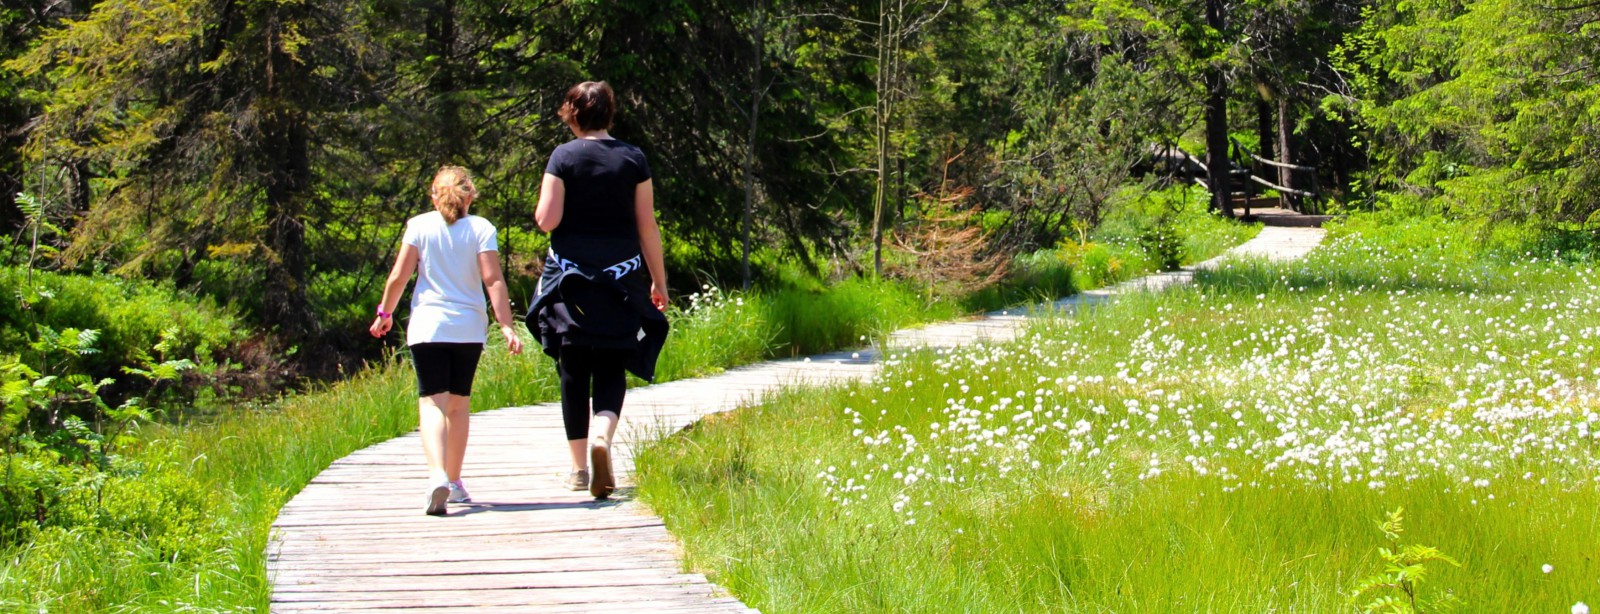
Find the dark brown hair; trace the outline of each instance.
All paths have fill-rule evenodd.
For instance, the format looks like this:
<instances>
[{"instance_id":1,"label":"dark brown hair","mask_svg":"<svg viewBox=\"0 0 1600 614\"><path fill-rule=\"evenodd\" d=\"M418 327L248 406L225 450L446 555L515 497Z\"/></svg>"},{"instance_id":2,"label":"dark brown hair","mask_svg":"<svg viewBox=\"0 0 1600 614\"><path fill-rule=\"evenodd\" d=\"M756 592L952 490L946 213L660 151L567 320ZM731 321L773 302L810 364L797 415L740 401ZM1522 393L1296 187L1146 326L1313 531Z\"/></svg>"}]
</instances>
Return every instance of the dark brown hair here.
<instances>
[{"instance_id":1,"label":"dark brown hair","mask_svg":"<svg viewBox=\"0 0 1600 614\"><path fill-rule=\"evenodd\" d=\"M560 118L584 131L609 130L613 122L615 110L613 89L604 81L589 81L575 85L566 92L563 103L558 113Z\"/></svg>"}]
</instances>

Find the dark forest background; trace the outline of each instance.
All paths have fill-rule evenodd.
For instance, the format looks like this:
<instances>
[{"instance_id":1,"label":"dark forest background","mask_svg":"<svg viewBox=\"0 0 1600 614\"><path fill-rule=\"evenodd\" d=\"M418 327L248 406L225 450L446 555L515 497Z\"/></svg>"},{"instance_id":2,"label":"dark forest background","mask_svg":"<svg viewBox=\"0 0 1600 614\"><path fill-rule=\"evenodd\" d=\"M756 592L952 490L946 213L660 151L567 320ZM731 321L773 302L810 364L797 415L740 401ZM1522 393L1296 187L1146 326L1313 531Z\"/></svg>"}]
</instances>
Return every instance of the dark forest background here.
<instances>
[{"instance_id":1,"label":"dark forest background","mask_svg":"<svg viewBox=\"0 0 1600 614\"><path fill-rule=\"evenodd\" d=\"M428 208L423 188L439 164L462 164L477 173L484 197L475 210L503 228L502 254L523 298L543 252L531 215L548 150L570 137L553 113L565 88L581 80L607 80L621 97L615 136L642 146L651 158L674 283L767 284L787 268L809 275L919 275L950 261L900 257L930 225L971 227L981 242L958 257L980 264L1071 240L1097 225L1128 190L1204 182L1229 193L1229 165L1258 158L1315 170L1280 172L1277 186L1314 194L1291 202L1309 213L1388 208L1527 225L1557 233L1586 233L1597 206L1597 4L1591 2L1278 0L885 0L881 2L674 0L317 0L7 0L0 16L0 255L7 268L149 279L213 300L259 332L256 345L302 374L326 374L375 351L361 336L406 218ZM1215 212L1234 216L1234 202L1218 195ZM1190 161L1209 163L1209 174L1191 172Z\"/></svg>"}]
</instances>

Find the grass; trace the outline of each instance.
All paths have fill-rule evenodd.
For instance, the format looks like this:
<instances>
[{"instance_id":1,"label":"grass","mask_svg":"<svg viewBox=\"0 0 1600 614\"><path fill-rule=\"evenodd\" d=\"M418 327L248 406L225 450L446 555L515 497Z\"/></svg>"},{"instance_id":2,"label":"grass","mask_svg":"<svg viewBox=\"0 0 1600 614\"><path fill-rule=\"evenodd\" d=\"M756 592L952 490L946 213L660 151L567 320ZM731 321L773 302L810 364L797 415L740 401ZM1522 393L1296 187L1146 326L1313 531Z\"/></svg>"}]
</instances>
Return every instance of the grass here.
<instances>
[{"instance_id":1,"label":"grass","mask_svg":"<svg viewBox=\"0 0 1600 614\"><path fill-rule=\"evenodd\" d=\"M270 525L281 506L331 462L353 451L416 429L411 367L400 357L359 371L343 382L258 406L243 406L212 414L208 421L175 426L147 425L140 444L127 451L127 463L89 483L66 485L58 517L32 530L23 542L0 549L0 611L243 612L264 611L271 591L264 568ZM790 287L762 294L728 295L710 287L679 301L687 305L673 315L674 330L658 368L658 381L697 377L764 358L853 347L890 330L920 322L957 317L962 311L959 301L926 302L919 294L894 283L849 280L822 287ZM527 357L515 358L491 345L480 368L473 401L475 410L548 401L557 398L553 367L531 346ZM29 458L7 454L7 471Z\"/></svg>"},{"instance_id":2,"label":"grass","mask_svg":"<svg viewBox=\"0 0 1600 614\"><path fill-rule=\"evenodd\" d=\"M1353 611L1352 591L1362 579L1383 571L1377 548L1389 545L1377 526L1389 509L1407 509L1405 543L1435 546L1463 566L1429 565L1423 597L1455 596L1467 611L1569 611L1575 603L1600 601L1600 400L1594 356L1600 333L1600 289L1590 266L1476 252L1455 228L1428 222L1379 231L1358 222L1334 232L1329 248L1300 264L1247 262L1197 276L1197 286L1157 296L1131 297L1079 318L1041 322L1020 343L893 355L877 380L854 387L796 391L718 419L644 450L638 462L641 493L685 543L688 567L705 571L755 608L770 612L1101 611Z\"/></svg>"},{"instance_id":3,"label":"grass","mask_svg":"<svg viewBox=\"0 0 1600 614\"><path fill-rule=\"evenodd\" d=\"M270 592L264 565L270 525L283 504L333 461L353 451L414 430L417 424L412 371L402 356L368 368L335 385L299 394L262 407L241 407L217 414L210 422L179 426L147 426L140 446L128 452L129 462L120 470L99 478L100 488L76 484L59 507L66 516L31 532L29 539L0 553L0 610L61 611L264 612ZM772 295L728 296L711 287L681 301L688 306L672 314L674 329L657 370L658 382L694 377L775 355L846 342L912 321L949 317L950 306L918 307L912 292L888 283L848 282L818 291L793 290ZM480 368L473 399L474 410L554 401L558 397L553 366L532 344L524 357L513 357L491 343ZM829 319L806 317L813 313L828 313ZM7 465L23 458L7 454Z\"/></svg>"}]
</instances>

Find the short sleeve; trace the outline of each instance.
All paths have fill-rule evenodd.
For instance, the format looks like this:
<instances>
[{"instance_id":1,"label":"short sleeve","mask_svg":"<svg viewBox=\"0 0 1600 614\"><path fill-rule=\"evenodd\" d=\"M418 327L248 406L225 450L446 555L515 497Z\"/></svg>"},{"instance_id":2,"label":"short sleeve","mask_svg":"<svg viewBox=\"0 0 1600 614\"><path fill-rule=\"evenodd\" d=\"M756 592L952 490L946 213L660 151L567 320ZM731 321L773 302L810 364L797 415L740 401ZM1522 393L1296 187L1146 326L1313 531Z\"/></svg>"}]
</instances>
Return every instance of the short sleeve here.
<instances>
[{"instance_id":1,"label":"short sleeve","mask_svg":"<svg viewBox=\"0 0 1600 614\"><path fill-rule=\"evenodd\" d=\"M652 179L652 173L645 155L641 150L634 149L634 157L638 167L639 177L636 183L642 183L648 180Z\"/></svg>"},{"instance_id":2,"label":"short sleeve","mask_svg":"<svg viewBox=\"0 0 1600 614\"><path fill-rule=\"evenodd\" d=\"M497 252L497 231L493 224L485 220L480 226L478 230L478 252Z\"/></svg>"},{"instance_id":3,"label":"short sleeve","mask_svg":"<svg viewBox=\"0 0 1600 614\"><path fill-rule=\"evenodd\" d=\"M546 173L563 179L563 181L570 181L571 177L568 171L570 167L568 149L564 147L557 147L552 153L544 171Z\"/></svg>"},{"instance_id":4,"label":"short sleeve","mask_svg":"<svg viewBox=\"0 0 1600 614\"><path fill-rule=\"evenodd\" d=\"M416 228L415 219L407 220L402 239L403 245L409 245L420 248L421 244L420 231Z\"/></svg>"}]
</instances>

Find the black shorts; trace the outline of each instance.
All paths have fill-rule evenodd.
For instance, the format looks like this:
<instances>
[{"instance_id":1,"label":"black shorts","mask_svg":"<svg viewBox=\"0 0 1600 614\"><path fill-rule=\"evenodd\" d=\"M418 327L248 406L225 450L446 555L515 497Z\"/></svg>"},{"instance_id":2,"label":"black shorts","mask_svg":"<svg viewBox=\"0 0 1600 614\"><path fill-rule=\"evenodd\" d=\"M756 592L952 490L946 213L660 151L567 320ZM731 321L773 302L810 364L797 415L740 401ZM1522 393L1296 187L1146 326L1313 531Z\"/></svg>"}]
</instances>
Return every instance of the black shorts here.
<instances>
[{"instance_id":1,"label":"black shorts","mask_svg":"<svg viewBox=\"0 0 1600 614\"><path fill-rule=\"evenodd\" d=\"M417 378L419 397L425 397L443 393L448 393L460 396L470 396L476 369L484 347L483 343L462 343L428 342L409 346Z\"/></svg>"}]
</instances>

